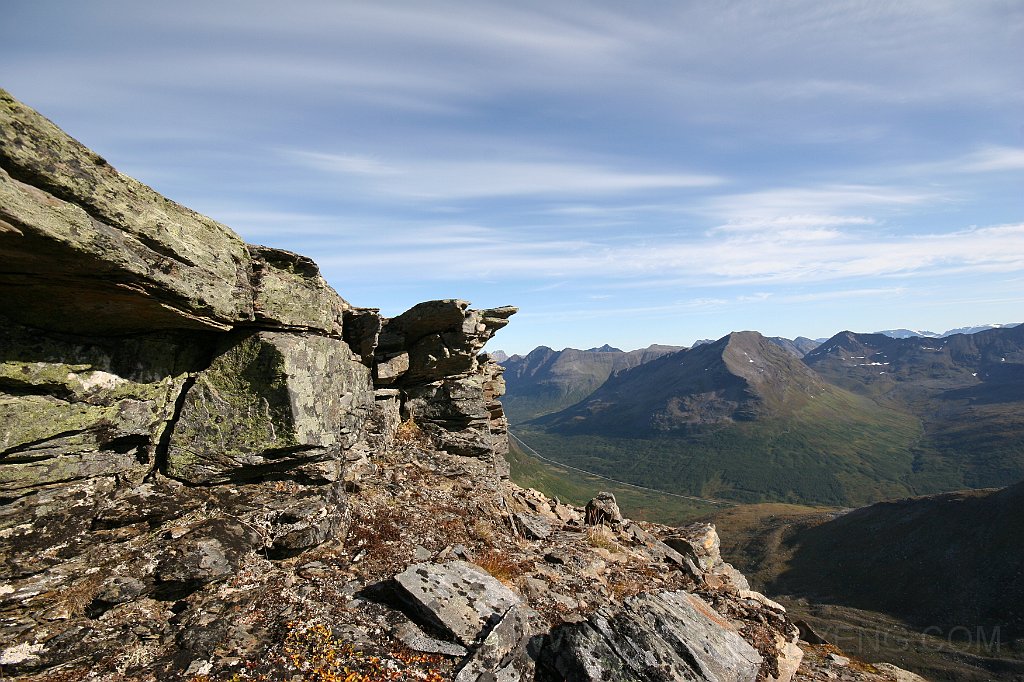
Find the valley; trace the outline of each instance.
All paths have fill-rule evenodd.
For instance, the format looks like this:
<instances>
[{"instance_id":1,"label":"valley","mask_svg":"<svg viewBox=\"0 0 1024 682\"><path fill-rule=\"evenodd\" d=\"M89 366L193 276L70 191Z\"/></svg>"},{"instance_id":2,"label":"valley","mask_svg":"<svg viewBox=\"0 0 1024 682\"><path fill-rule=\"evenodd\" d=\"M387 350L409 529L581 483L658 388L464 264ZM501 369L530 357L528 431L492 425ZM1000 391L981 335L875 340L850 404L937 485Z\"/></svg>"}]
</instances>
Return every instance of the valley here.
<instances>
[{"instance_id":1,"label":"valley","mask_svg":"<svg viewBox=\"0 0 1024 682\"><path fill-rule=\"evenodd\" d=\"M1024 479L1024 327L1005 326L935 339L895 338L881 334L840 333L803 355L784 339L763 337L756 332L737 332L690 349L622 352L542 349L506 360L507 402L514 432L546 457L590 472L671 493L720 498L741 503L780 502L851 507L897 497L1006 485Z\"/></svg>"},{"instance_id":2,"label":"valley","mask_svg":"<svg viewBox=\"0 0 1024 682\"><path fill-rule=\"evenodd\" d=\"M928 679L977 680L1019 676L1024 673L1023 614L1024 556L1019 540L1024 532L1024 483L1001 489L966 491L885 502L850 511L767 504L734 507L712 515L721 535L723 555L747 575L753 586L782 601L795 616L804 619L825 639L868 658L882 658L924 674Z\"/></svg>"}]
</instances>

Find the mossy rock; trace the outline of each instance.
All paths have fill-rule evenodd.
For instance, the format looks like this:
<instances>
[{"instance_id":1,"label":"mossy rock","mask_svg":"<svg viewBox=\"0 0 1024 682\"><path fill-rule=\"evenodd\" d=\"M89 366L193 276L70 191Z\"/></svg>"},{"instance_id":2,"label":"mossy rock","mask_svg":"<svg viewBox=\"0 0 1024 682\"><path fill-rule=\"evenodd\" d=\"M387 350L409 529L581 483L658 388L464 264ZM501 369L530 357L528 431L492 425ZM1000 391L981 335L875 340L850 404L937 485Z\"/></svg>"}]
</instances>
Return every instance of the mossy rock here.
<instances>
[{"instance_id":1,"label":"mossy rock","mask_svg":"<svg viewBox=\"0 0 1024 682\"><path fill-rule=\"evenodd\" d=\"M4 274L0 279L0 308L13 318L44 328L81 332L142 331L158 328L225 328L253 318L250 257L241 238L225 226L165 198L139 181L124 175L39 114L0 89L0 251L5 254Z\"/></svg>"},{"instance_id":2,"label":"mossy rock","mask_svg":"<svg viewBox=\"0 0 1024 682\"><path fill-rule=\"evenodd\" d=\"M209 355L209 344L197 335L153 335L122 338L69 338L7 323L0 327L0 491L17 496L54 483L113 474L132 481L143 477L154 464L156 447L182 390L188 371L196 369L203 355Z\"/></svg>"},{"instance_id":3,"label":"mossy rock","mask_svg":"<svg viewBox=\"0 0 1024 682\"><path fill-rule=\"evenodd\" d=\"M319 336L266 332L254 332L234 336L206 371L200 373L185 397L179 419L170 438L167 474L194 483L208 483L255 476L269 469L279 470L315 458L326 458L358 441L373 398L368 368L359 363L343 340Z\"/></svg>"}]
</instances>

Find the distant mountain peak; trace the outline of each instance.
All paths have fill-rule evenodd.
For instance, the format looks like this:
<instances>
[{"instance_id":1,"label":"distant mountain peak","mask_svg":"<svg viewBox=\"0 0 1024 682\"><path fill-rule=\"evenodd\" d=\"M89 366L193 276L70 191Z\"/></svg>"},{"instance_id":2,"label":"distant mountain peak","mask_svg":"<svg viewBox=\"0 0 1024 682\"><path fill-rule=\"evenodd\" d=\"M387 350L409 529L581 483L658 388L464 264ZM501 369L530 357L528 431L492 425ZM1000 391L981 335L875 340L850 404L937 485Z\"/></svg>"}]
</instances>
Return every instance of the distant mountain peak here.
<instances>
[{"instance_id":1,"label":"distant mountain peak","mask_svg":"<svg viewBox=\"0 0 1024 682\"><path fill-rule=\"evenodd\" d=\"M948 330L941 335L942 338L957 334L972 334L993 329L1005 329L1020 326L1021 323L991 323L987 324L972 325Z\"/></svg>"},{"instance_id":2,"label":"distant mountain peak","mask_svg":"<svg viewBox=\"0 0 1024 682\"><path fill-rule=\"evenodd\" d=\"M925 330L915 330L903 328L896 329L882 330L873 333L881 334L889 337L898 339L915 337L928 338L938 338L943 334Z\"/></svg>"},{"instance_id":3,"label":"distant mountain peak","mask_svg":"<svg viewBox=\"0 0 1024 682\"><path fill-rule=\"evenodd\" d=\"M613 347L608 344L601 345L603 346L587 349L586 353L587 352L623 352L620 348Z\"/></svg>"},{"instance_id":4,"label":"distant mountain peak","mask_svg":"<svg viewBox=\"0 0 1024 682\"><path fill-rule=\"evenodd\" d=\"M957 334L972 334L993 329L1013 328L1020 325L1022 323L989 323L987 324L970 325L953 329L940 333L924 330L914 330L905 328L884 330L875 333L899 339L918 337L923 338L943 338Z\"/></svg>"}]
</instances>

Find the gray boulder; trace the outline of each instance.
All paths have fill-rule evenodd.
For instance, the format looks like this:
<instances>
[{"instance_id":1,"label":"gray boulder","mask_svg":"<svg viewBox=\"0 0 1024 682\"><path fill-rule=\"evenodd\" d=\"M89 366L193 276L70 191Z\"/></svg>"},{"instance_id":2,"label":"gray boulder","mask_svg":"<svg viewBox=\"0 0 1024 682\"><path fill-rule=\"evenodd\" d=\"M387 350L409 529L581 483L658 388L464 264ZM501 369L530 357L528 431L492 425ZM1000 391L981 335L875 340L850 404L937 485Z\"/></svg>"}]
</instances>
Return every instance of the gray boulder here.
<instances>
[{"instance_id":1,"label":"gray boulder","mask_svg":"<svg viewBox=\"0 0 1024 682\"><path fill-rule=\"evenodd\" d=\"M312 259L295 253L263 246L246 245L252 261L253 312L256 322L276 327L315 331L340 338L343 331L344 312L350 307L322 278L318 267Z\"/></svg>"},{"instance_id":2,"label":"gray boulder","mask_svg":"<svg viewBox=\"0 0 1024 682\"><path fill-rule=\"evenodd\" d=\"M542 540L550 536L552 530L550 522L545 518L538 514L529 514L520 512L514 515L515 522L519 530L527 539L536 540Z\"/></svg>"},{"instance_id":3,"label":"gray boulder","mask_svg":"<svg viewBox=\"0 0 1024 682\"><path fill-rule=\"evenodd\" d=\"M602 491L598 493L596 497L590 500L585 507L585 521L586 525L617 525L622 523L623 519L621 512L617 504L614 494Z\"/></svg>"},{"instance_id":4,"label":"gray boulder","mask_svg":"<svg viewBox=\"0 0 1024 682\"><path fill-rule=\"evenodd\" d=\"M337 457L336 452L352 446L359 440L374 398L367 368L355 360L347 344L340 339L275 332L254 332L234 338L206 370L200 373L186 395L169 443L167 474L192 483L209 483L252 477L286 469L307 461Z\"/></svg>"},{"instance_id":5,"label":"gray boulder","mask_svg":"<svg viewBox=\"0 0 1024 682\"><path fill-rule=\"evenodd\" d=\"M570 682L621 680L637 681L664 680L706 680L710 682L755 682L762 663L761 657L754 648L740 637L733 626L697 596L684 592L664 592L657 594L642 594L627 600L621 608L601 608L586 621L560 625L551 632L550 639L541 653L537 678L541 680L566 680Z\"/></svg>"},{"instance_id":6,"label":"gray boulder","mask_svg":"<svg viewBox=\"0 0 1024 682\"><path fill-rule=\"evenodd\" d=\"M163 555L159 557L155 575L158 583L172 583L190 586L224 579L234 574L243 555L262 544L262 539L252 528L232 519L213 519L199 525L167 547Z\"/></svg>"},{"instance_id":7,"label":"gray boulder","mask_svg":"<svg viewBox=\"0 0 1024 682\"><path fill-rule=\"evenodd\" d=\"M728 586L737 591L749 591L750 587L744 575L722 558L720 551L720 539L713 524L697 523L676 529L676 533L664 539L665 544L678 552L690 562L695 563L700 570L702 579L705 584L715 589Z\"/></svg>"},{"instance_id":8,"label":"gray boulder","mask_svg":"<svg viewBox=\"0 0 1024 682\"><path fill-rule=\"evenodd\" d=\"M453 637L466 646L476 646L499 623L512 606L520 603L521 598L478 566L462 561L453 561L445 564L423 563L412 565L394 578L401 595L411 609L411 616L424 620L448 636Z\"/></svg>"},{"instance_id":9,"label":"gray boulder","mask_svg":"<svg viewBox=\"0 0 1024 682\"><path fill-rule=\"evenodd\" d=\"M511 607L460 669L455 678L455 682L525 682L534 680L536 662L542 643L543 621L539 614L522 603Z\"/></svg>"},{"instance_id":10,"label":"gray boulder","mask_svg":"<svg viewBox=\"0 0 1024 682\"><path fill-rule=\"evenodd\" d=\"M381 329L384 321L380 314L378 309L350 307L343 312L343 337L353 351L367 367L372 367Z\"/></svg>"}]
</instances>

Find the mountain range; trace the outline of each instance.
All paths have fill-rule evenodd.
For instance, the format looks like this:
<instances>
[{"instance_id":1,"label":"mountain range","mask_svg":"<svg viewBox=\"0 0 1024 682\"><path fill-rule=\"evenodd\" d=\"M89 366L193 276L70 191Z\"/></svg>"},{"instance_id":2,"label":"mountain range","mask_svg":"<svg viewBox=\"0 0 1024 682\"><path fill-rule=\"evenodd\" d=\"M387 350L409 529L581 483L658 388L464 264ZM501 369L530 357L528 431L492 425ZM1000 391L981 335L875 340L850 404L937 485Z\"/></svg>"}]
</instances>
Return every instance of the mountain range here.
<instances>
[{"instance_id":1,"label":"mountain range","mask_svg":"<svg viewBox=\"0 0 1024 682\"><path fill-rule=\"evenodd\" d=\"M526 356L514 356L505 362L511 420L517 433L538 450L568 464L622 480L666 490L752 502L768 500L853 506L891 497L1010 484L1024 476L1024 327L1007 325L935 339L841 332L802 356L782 339L765 338L756 332L735 332L714 342L676 351L666 346L627 353L539 349Z\"/></svg>"},{"instance_id":2,"label":"mountain range","mask_svg":"<svg viewBox=\"0 0 1024 682\"><path fill-rule=\"evenodd\" d=\"M647 348L626 352L606 345L599 348L584 350L569 348L559 351L544 346L538 347L525 356L516 355L501 361L505 369L506 395L502 403L511 421L519 422L566 408L583 399L599 387L615 372L638 366L663 355L683 350L680 346L651 345Z\"/></svg>"},{"instance_id":3,"label":"mountain range","mask_svg":"<svg viewBox=\"0 0 1024 682\"><path fill-rule=\"evenodd\" d=\"M943 338L958 334L971 334L992 329L1006 328L1018 326L1019 323L994 323L990 324L973 325L953 329L940 333L923 330L915 330L902 328L898 329L883 330L874 333L882 334L894 338L908 338L912 337L931 338Z\"/></svg>"}]
</instances>

